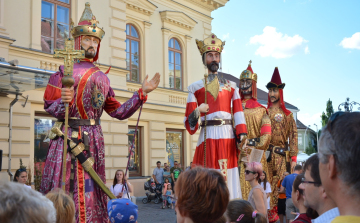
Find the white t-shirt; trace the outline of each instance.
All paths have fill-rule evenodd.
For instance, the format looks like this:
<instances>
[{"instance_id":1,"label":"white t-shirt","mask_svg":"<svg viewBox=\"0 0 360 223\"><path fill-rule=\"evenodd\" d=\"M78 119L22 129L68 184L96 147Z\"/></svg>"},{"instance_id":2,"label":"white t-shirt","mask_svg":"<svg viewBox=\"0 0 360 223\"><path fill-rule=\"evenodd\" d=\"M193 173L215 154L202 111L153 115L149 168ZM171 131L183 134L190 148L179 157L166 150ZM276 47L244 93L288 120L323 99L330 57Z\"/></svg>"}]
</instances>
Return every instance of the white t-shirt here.
<instances>
[{"instance_id":1,"label":"white t-shirt","mask_svg":"<svg viewBox=\"0 0 360 223\"><path fill-rule=\"evenodd\" d=\"M116 196L118 196L121 191L122 193L123 188L123 184L119 183L121 184L116 184L114 187L113 184L110 188L110 191ZM128 194L128 185L126 185L126 187L124 189L122 198L126 198L129 199ZM129 182L127 183L130 185L132 185ZM129 196L131 196L130 194L129 192Z\"/></svg>"},{"instance_id":2,"label":"white t-shirt","mask_svg":"<svg viewBox=\"0 0 360 223\"><path fill-rule=\"evenodd\" d=\"M28 185L24 184L24 186L30 189L32 189L32 187Z\"/></svg>"},{"instance_id":3,"label":"white t-shirt","mask_svg":"<svg viewBox=\"0 0 360 223\"><path fill-rule=\"evenodd\" d=\"M266 185L266 190L264 190L266 194L269 193L273 192L271 190L271 186L269 182L267 182ZM270 209L270 195L267 199L268 207L267 209ZM261 183L261 187L264 188L263 183L262 181Z\"/></svg>"}]
</instances>

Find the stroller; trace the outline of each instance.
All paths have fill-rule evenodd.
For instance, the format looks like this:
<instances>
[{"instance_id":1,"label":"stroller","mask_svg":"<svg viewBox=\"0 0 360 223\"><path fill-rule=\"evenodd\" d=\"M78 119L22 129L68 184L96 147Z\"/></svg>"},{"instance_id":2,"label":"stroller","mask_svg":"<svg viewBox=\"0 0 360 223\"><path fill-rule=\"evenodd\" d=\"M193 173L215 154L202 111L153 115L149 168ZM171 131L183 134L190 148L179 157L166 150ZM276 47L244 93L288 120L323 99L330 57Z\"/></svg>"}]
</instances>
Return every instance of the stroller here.
<instances>
[{"instance_id":1,"label":"stroller","mask_svg":"<svg viewBox=\"0 0 360 223\"><path fill-rule=\"evenodd\" d=\"M161 185L156 185L153 179L152 178L150 179L144 183L144 189L146 192L146 198L143 198L142 202L145 204L154 200L154 203L157 204L161 202L162 202L162 200Z\"/></svg>"}]
</instances>

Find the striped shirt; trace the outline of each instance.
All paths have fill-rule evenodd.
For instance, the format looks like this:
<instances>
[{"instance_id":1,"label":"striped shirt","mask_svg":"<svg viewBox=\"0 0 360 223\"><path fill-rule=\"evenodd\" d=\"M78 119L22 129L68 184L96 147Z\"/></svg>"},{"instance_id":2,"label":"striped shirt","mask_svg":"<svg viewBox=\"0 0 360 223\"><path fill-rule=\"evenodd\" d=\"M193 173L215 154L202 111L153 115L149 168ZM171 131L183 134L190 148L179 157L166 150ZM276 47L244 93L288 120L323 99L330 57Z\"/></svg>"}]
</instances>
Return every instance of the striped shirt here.
<instances>
[{"instance_id":1,"label":"striped shirt","mask_svg":"<svg viewBox=\"0 0 360 223\"><path fill-rule=\"evenodd\" d=\"M332 209L331 209L325 212L317 218L310 221L312 221L312 223L329 223L336 217L340 215L339 210L337 207Z\"/></svg>"}]
</instances>

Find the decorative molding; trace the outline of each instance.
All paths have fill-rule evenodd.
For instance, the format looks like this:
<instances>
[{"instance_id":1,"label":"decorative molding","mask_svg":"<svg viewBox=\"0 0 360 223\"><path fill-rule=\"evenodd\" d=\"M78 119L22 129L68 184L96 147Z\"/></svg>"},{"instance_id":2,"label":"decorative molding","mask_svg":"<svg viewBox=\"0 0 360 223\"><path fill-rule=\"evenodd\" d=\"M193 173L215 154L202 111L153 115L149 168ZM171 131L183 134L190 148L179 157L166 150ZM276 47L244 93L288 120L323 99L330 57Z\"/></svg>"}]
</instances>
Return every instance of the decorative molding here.
<instances>
[{"instance_id":1,"label":"decorative molding","mask_svg":"<svg viewBox=\"0 0 360 223\"><path fill-rule=\"evenodd\" d=\"M172 24L185 29L188 30L192 30L197 23L194 19L182 12L176 11L161 11L160 13L161 19L163 23L163 28L167 28L165 27L165 23L167 23Z\"/></svg>"},{"instance_id":2,"label":"decorative molding","mask_svg":"<svg viewBox=\"0 0 360 223\"><path fill-rule=\"evenodd\" d=\"M44 61L40 61L40 69L48 70L57 71L59 68L60 64L50 62Z\"/></svg>"},{"instance_id":3,"label":"decorative molding","mask_svg":"<svg viewBox=\"0 0 360 223\"><path fill-rule=\"evenodd\" d=\"M127 0L126 3L126 7L127 9L135 11L148 16L151 16L157 8L157 6L150 2L146 0Z\"/></svg>"},{"instance_id":4,"label":"decorative molding","mask_svg":"<svg viewBox=\"0 0 360 223\"><path fill-rule=\"evenodd\" d=\"M225 4L230 0L185 0L187 1L195 4L201 7L208 9L208 10L213 11L221 7L225 6Z\"/></svg>"},{"instance_id":5,"label":"decorative molding","mask_svg":"<svg viewBox=\"0 0 360 223\"><path fill-rule=\"evenodd\" d=\"M169 95L169 102L171 103L182 104L186 104L186 97L182 97L178 96Z\"/></svg>"}]
</instances>

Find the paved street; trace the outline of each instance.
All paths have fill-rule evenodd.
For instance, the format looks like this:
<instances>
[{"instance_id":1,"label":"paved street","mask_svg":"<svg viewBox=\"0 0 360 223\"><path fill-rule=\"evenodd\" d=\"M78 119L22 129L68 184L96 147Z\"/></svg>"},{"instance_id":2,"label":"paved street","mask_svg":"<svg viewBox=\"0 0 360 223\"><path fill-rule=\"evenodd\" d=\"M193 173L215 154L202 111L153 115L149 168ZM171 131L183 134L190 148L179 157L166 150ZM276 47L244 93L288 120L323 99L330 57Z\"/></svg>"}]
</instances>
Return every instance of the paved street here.
<instances>
[{"instance_id":1,"label":"paved street","mask_svg":"<svg viewBox=\"0 0 360 223\"><path fill-rule=\"evenodd\" d=\"M138 223L174 223L176 219L176 217L174 209L169 208L171 209L165 208L167 209L162 209L160 208L161 204L156 204L152 201L151 203L143 204L142 201L143 198L137 198L136 203L138 207Z\"/></svg>"}]
</instances>

